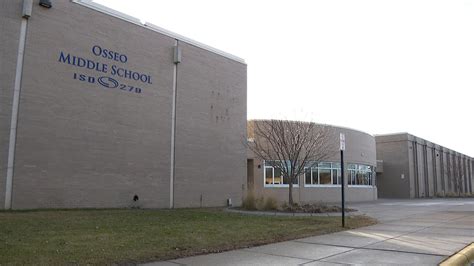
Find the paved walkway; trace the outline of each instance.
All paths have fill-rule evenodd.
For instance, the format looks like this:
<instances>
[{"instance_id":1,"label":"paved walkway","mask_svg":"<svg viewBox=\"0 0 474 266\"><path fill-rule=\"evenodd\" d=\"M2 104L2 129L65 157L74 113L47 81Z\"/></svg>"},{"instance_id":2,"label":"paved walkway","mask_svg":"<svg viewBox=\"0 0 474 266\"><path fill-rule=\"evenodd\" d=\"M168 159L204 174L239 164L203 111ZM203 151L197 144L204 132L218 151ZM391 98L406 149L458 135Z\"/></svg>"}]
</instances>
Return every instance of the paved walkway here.
<instances>
[{"instance_id":1,"label":"paved walkway","mask_svg":"<svg viewBox=\"0 0 474 266\"><path fill-rule=\"evenodd\" d=\"M371 203L352 204L349 206L378 219L380 223L375 225L358 229L273 244L221 253L184 258L170 261L156 262L148 265L300 265L329 265L352 264L390 264L435 265L448 256L474 241L474 199L425 199L423 200L381 200Z\"/></svg>"}]
</instances>

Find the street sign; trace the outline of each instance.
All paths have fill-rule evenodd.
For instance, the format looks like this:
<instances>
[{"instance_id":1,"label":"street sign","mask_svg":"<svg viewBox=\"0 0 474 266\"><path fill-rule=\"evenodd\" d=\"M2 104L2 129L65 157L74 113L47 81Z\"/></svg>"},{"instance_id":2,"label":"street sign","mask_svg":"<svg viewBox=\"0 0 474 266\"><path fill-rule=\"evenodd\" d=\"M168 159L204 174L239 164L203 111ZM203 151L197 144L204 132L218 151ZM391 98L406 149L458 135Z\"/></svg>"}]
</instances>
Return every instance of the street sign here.
<instances>
[{"instance_id":1,"label":"street sign","mask_svg":"<svg viewBox=\"0 0 474 266\"><path fill-rule=\"evenodd\" d=\"M345 150L345 137L344 133L340 133L340 150L343 151Z\"/></svg>"}]
</instances>

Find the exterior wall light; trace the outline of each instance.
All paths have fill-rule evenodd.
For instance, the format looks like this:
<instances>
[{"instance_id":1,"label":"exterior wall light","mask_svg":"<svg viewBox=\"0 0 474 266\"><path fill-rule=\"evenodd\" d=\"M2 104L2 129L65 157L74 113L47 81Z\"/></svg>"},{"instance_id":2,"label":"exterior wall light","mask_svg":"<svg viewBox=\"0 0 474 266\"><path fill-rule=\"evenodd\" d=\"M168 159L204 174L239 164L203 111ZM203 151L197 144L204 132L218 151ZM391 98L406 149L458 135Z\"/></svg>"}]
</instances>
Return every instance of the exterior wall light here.
<instances>
[{"instance_id":1,"label":"exterior wall light","mask_svg":"<svg viewBox=\"0 0 474 266\"><path fill-rule=\"evenodd\" d=\"M40 6L47 8L51 8L52 6L52 4L50 0L40 0L39 3Z\"/></svg>"}]
</instances>

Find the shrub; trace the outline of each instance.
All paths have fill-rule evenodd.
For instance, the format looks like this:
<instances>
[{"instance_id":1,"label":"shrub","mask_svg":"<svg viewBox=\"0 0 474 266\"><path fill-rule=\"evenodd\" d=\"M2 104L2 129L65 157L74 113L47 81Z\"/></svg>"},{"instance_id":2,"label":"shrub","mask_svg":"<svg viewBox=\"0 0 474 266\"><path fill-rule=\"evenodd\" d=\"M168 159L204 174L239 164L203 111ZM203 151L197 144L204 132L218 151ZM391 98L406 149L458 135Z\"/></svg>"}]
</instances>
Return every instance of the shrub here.
<instances>
[{"instance_id":1,"label":"shrub","mask_svg":"<svg viewBox=\"0 0 474 266\"><path fill-rule=\"evenodd\" d=\"M247 194L242 203L242 208L248 210L255 210L257 209L255 196L251 192Z\"/></svg>"},{"instance_id":2,"label":"shrub","mask_svg":"<svg viewBox=\"0 0 474 266\"><path fill-rule=\"evenodd\" d=\"M272 197L267 197L264 204L263 209L266 210L276 210L278 209L278 205L276 200Z\"/></svg>"},{"instance_id":3,"label":"shrub","mask_svg":"<svg viewBox=\"0 0 474 266\"><path fill-rule=\"evenodd\" d=\"M302 207L296 202L295 202L291 205L290 205L286 202L284 202L281 206L281 210L287 212L298 212L298 210Z\"/></svg>"},{"instance_id":4,"label":"shrub","mask_svg":"<svg viewBox=\"0 0 474 266\"><path fill-rule=\"evenodd\" d=\"M281 211L287 212L306 213L330 213L341 212L341 207L336 205L328 205L324 203L320 202L316 202L318 203L306 203L298 204L296 203L292 205L291 206L286 203L284 203L281 207ZM345 208L345 211L348 212L356 211L355 209L347 208Z\"/></svg>"},{"instance_id":5,"label":"shrub","mask_svg":"<svg viewBox=\"0 0 474 266\"><path fill-rule=\"evenodd\" d=\"M256 199L256 209L259 210L263 210L264 208L264 198L262 197L260 197Z\"/></svg>"},{"instance_id":6,"label":"shrub","mask_svg":"<svg viewBox=\"0 0 474 266\"><path fill-rule=\"evenodd\" d=\"M452 192L448 192L444 195L446 195L446 197L456 197L459 195L456 193Z\"/></svg>"},{"instance_id":7,"label":"shrub","mask_svg":"<svg viewBox=\"0 0 474 266\"><path fill-rule=\"evenodd\" d=\"M253 210L251 211L260 210L276 210L278 209L278 205L277 200L272 197L265 197L267 198L262 197L256 198L254 194L252 193L248 193L244 199L242 203L242 208L246 210Z\"/></svg>"}]
</instances>

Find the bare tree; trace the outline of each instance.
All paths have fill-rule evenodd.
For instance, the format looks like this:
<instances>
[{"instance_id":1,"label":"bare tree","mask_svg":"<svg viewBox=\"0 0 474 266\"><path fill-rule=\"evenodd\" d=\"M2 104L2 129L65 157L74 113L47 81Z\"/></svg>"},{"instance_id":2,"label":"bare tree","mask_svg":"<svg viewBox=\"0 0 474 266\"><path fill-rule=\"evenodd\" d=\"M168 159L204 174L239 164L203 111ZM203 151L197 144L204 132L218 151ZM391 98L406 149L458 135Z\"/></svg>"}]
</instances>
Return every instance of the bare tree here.
<instances>
[{"instance_id":1,"label":"bare tree","mask_svg":"<svg viewBox=\"0 0 474 266\"><path fill-rule=\"evenodd\" d=\"M306 167L311 167L325 159L330 155L337 151L336 144L334 140L334 133L329 126L317 124L310 122L283 120L254 120L249 122L249 130L248 134L249 138L248 147L257 157L273 167L281 171L284 180L288 179L289 188L288 203L293 206L293 186L297 181L298 177L304 173Z\"/></svg>"}]
</instances>

